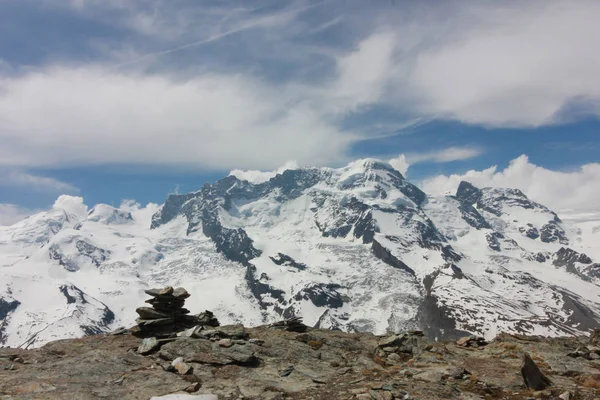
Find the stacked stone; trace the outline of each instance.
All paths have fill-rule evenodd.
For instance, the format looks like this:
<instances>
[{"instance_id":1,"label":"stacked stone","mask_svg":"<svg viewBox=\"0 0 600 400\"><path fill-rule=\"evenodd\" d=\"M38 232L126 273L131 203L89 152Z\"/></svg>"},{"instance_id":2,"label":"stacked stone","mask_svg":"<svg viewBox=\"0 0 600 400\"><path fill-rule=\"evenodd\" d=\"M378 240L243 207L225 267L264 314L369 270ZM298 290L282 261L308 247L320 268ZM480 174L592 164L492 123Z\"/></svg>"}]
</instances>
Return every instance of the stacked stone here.
<instances>
[{"instance_id":1,"label":"stacked stone","mask_svg":"<svg viewBox=\"0 0 600 400\"><path fill-rule=\"evenodd\" d=\"M281 321L279 321L268 325L269 328L278 329L284 330L292 332L306 332L308 328L303 322L302 317L294 317Z\"/></svg>"},{"instance_id":2,"label":"stacked stone","mask_svg":"<svg viewBox=\"0 0 600 400\"><path fill-rule=\"evenodd\" d=\"M207 311L198 315L188 315L190 311L184 307L185 301L191 295L183 288L179 288L168 287L161 289L151 289L145 290L145 293L153 297L145 302L151 304L153 307L140 307L136 309L139 317L136 321L139 328L139 332L141 336L168 336L174 333L200 325L219 326L218 321L211 312Z\"/></svg>"}]
</instances>

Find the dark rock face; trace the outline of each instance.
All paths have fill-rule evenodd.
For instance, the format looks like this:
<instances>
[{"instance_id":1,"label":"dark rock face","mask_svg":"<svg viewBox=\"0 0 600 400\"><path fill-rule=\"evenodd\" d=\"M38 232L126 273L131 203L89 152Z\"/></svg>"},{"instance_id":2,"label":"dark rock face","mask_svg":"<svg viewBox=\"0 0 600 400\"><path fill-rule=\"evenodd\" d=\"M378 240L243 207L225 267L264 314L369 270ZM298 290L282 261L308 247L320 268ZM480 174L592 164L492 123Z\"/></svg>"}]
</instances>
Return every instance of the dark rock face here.
<instances>
[{"instance_id":1,"label":"dark rock face","mask_svg":"<svg viewBox=\"0 0 600 400\"><path fill-rule=\"evenodd\" d=\"M470 182L462 181L457 188L456 197L460 202L464 204L469 205L477 204L480 200L482 196L482 191L474 186Z\"/></svg>"},{"instance_id":2,"label":"dark rock face","mask_svg":"<svg viewBox=\"0 0 600 400\"><path fill-rule=\"evenodd\" d=\"M491 229L490 225L480 213L470 204L465 201L460 203L459 210L463 219L471 226L477 229Z\"/></svg>"},{"instance_id":3,"label":"dark rock face","mask_svg":"<svg viewBox=\"0 0 600 400\"><path fill-rule=\"evenodd\" d=\"M115 314L103 303L99 302L102 307L102 317L98 320L94 321L94 324L86 325L79 325L85 335L96 335L107 331L109 326L115 321ZM77 287L73 285L61 285L59 288L60 292L64 295L67 300L67 304L73 304L78 308L90 303L86 298L86 294Z\"/></svg>"},{"instance_id":4,"label":"dark rock face","mask_svg":"<svg viewBox=\"0 0 600 400\"><path fill-rule=\"evenodd\" d=\"M82 240L76 240L76 247L79 253L80 254L90 259L93 264L98 267L110 257L110 251L98 248ZM76 260L71 257L72 256L65 255L58 244L53 244L48 251L50 258L58 261L60 265L70 272L78 271L80 267Z\"/></svg>"},{"instance_id":5,"label":"dark rock face","mask_svg":"<svg viewBox=\"0 0 600 400\"><path fill-rule=\"evenodd\" d=\"M458 279L462 279L464 278L464 274L461 268L460 268L454 264L451 264L450 267L453 272L453 276Z\"/></svg>"},{"instance_id":6,"label":"dark rock face","mask_svg":"<svg viewBox=\"0 0 600 400\"><path fill-rule=\"evenodd\" d=\"M539 238L540 234L539 230L536 228L532 226L528 226L527 228L524 227L520 227L519 230L523 235L527 237L535 240L535 239Z\"/></svg>"},{"instance_id":7,"label":"dark rock face","mask_svg":"<svg viewBox=\"0 0 600 400\"><path fill-rule=\"evenodd\" d=\"M600 265L599 263L595 263L583 269L582 273L587 276L592 277L590 278L600 279Z\"/></svg>"},{"instance_id":8,"label":"dark rock face","mask_svg":"<svg viewBox=\"0 0 600 400\"><path fill-rule=\"evenodd\" d=\"M102 262L106 261L110 252L103 249L98 248L82 240L78 240L76 243L76 247L81 254L86 256L90 258L93 264L98 268Z\"/></svg>"},{"instance_id":9,"label":"dark rock face","mask_svg":"<svg viewBox=\"0 0 600 400\"><path fill-rule=\"evenodd\" d=\"M341 289L341 286L337 284L316 284L303 289L294 296L294 299L298 301L303 300L310 300L316 307L341 308L344 304L344 300L342 295L337 290Z\"/></svg>"},{"instance_id":10,"label":"dark rock face","mask_svg":"<svg viewBox=\"0 0 600 400\"><path fill-rule=\"evenodd\" d=\"M378 258L387 264L391 266L405 271L411 274L411 275L415 275L415 271L403 262L396 257L386 248L382 245L376 240L373 240L372 245L372 251L374 256Z\"/></svg>"},{"instance_id":11,"label":"dark rock face","mask_svg":"<svg viewBox=\"0 0 600 400\"><path fill-rule=\"evenodd\" d=\"M59 288L60 292L64 295L67 300L67 304L71 304L75 303L86 304L87 301L80 290L73 286L61 285ZM74 295L69 292L74 292Z\"/></svg>"},{"instance_id":12,"label":"dark rock face","mask_svg":"<svg viewBox=\"0 0 600 400\"><path fill-rule=\"evenodd\" d=\"M333 208L333 220L326 225L318 222L318 214L315 215L315 224L324 237L346 237L352 230L354 237L363 239L363 243L370 243L373 239L375 232L379 231L377 225L373 219L371 208L354 197L352 197L349 202L342 204L338 203L328 204L329 207ZM314 202L323 206L326 201L333 201L322 196L314 198ZM318 212L318 208L313 211Z\"/></svg>"},{"instance_id":13,"label":"dark rock face","mask_svg":"<svg viewBox=\"0 0 600 400\"><path fill-rule=\"evenodd\" d=\"M573 265L576 261L582 264L591 264L592 260L584 253L579 253L569 248L562 247L555 254L555 258L552 265L559 266Z\"/></svg>"},{"instance_id":14,"label":"dark rock face","mask_svg":"<svg viewBox=\"0 0 600 400\"><path fill-rule=\"evenodd\" d=\"M443 259L448 262L458 262L462 260L463 256L455 251L450 245L446 245L441 248Z\"/></svg>"},{"instance_id":15,"label":"dark rock face","mask_svg":"<svg viewBox=\"0 0 600 400\"><path fill-rule=\"evenodd\" d=\"M0 344L3 344L7 341L3 334L5 327L3 323L4 321L8 320L10 314L16 310L20 306L21 302L15 299L6 299L0 297Z\"/></svg>"},{"instance_id":16,"label":"dark rock face","mask_svg":"<svg viewBox=\"0 0 600 400\"><path fill-rule=\"evenodd\" d=\"M580 329L589 331L600 328L600 322L596 319L597 317L595 312L581 302L579 296L571 292L565 291L559 291L564 302L563 309L569 311L570 315L566 323L568 326L576 326Z\"/></svg>"},{"instance_id":17,"label":"dark rock face","mask_svg":"<svg viewBox=\"0 0 600 400\"><path fill-rule=\"evenodd\" d=\"M569 248L561 247L554 255L552 265L559 267L564 267L567 271L580 277L585 280L590 280L590 278L596 278L600 277L598 266L598 264L592 264L592 260L585 254L577 252ZM576 263L583 264L578 270ZM588 267L580 268L584 265L589 265Z\"/></svg>"},{"instance_id":18,"label":"dark rock face","mask_svg":"<svg viewBox=\"0 0 600 400\"><path fill-rule=\"evenodd\" d=\"M64 267L67 271L74 272L79 270L79 267L76 262L65 256L60 249L59 245L54 244L48 249L50 259L57 260L59 264Z\"/></svg>"},{"instance_id":19,"label":"dark rock face","mask_svg":"<svg viewBox=\"0 0 600 400\"><path fill-rule=\"evenodd\" d=\"M462 204L470 206L477 205L477 209L486 211L497 216L502 216L502 206L520 207L527 209L541 209L553 215L553 222L558 223L560 220L557 215L549 210L541 204L529 200L525 194L518 189L503 189L489 188L479 189L468 182L464 181L460 183L456 193L456 197Z\"/></svg>"},{"instance_id":20,"label":"dark rock face","mask_svg":"<svg viewBox=\"0 0 600 400\"><path fill-rule=\"evenodd\" d=\"M262 252L253 246L253 241L242 228L234 229L225 228L221 227L214 236L208 236L211 237L215 243L218 252L223 253L229 260L238 262L245 264L252 259L260 256Z\"/></svg>"},{"instance_id":21,"label":"dark rock face","mask_svg":"<svg viewBox=\"0 0 600 400\"><path fill-rule=\"evenodd\" d=\"M112 324L115 319L114 313L107 306L103 312L103 316L99 321L99 325L84 325L80 326L85 335L89 336L90 335L95 335L106 332L110 324Z\"/></svg>"},{"instance_id":22,"label":"dark rock face","mask_svg":"<svg viewBox=\"0 0 600 400\"><path fill-rule=\"evenodd\" d=\"M554 243L559 242L560 244L567 245L569 244L569 241L564 230L558 225L554 222L550 222L541 228L540 233L541 241L547 243Z\"/></svg>"},{"instance_id":23,"label":"dark rock face","mask_svg":"<svg viewBox=\"0 0 600 400\"><path fill-rule=\"evenodd\" d=\"M195 192L183 195L169 195L166 200L164 205L161 210L154 215L152 219L151 228L154 229L173 220L180 212L183 205L188 201L196 196Z\"/></svg>"},{"instance_id":24,"label":"dark rock face","mask_svg":"<svg viewBox=\"0 0 600 400\"><path fill-rule=\"evenodd\" d=\"M503 238L505 237L501 234L497 232L493 232L486 235L486 239L489 248L495 251L501 251L501 247L500 243L499 238Z\"/></svg>"},{"instance_id":25,"label":"dark rock face","mask_svg":"<svg viewBox=\"0 0 600 400\"><path fill-rule=\"evenodd\" d=\"M269 258L277 265L289 267L299 270L306 270L307 267L306 264L300 263L296 261L291 257L282 253L278 253L276 257L270 256Z\"/></svg>"},{"instance_id":26,"label":"dark rock face","mask_svg":"<svg viewBox=\"0 0 600 400\"><path fill-rule=\"evenodd\" d=\"M265 310L270 305L274 305L273 300L280 303L284 302L284 298L285 292L274 288L268 284L264 282L266 277L256 277L257 271L256 267L250 263L247 263L246 270L245 279L251 292L258 301L261 307Z\"/></svg>"},{"instance_id":27,"label":"dark rock face","mask_svg":"<svg viewBox=\"0 0 600 400\"><path fill-rule=\"evenodd\" d=\"M22 303L17 300L7 300L3 298L0 298L0 320L4 320L8 315L10 313L14 311L20 304Z\"/></svg>"}]
</instances>

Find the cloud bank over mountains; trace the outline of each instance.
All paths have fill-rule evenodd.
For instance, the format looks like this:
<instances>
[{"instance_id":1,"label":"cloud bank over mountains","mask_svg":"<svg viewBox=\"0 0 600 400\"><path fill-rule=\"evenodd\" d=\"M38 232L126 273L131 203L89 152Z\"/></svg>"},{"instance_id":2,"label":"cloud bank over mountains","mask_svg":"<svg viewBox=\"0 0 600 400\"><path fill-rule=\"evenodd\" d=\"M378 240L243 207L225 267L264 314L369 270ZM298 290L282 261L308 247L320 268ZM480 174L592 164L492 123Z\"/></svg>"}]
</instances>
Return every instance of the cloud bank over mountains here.
<instances>
[{"instance_id":1,"label":"cloud bank over mountains","mask_svg":"<svg viewBox=\"0 0 600 400\"><path fill-rule=\"evenodd\" d=\"M465 180L479 187L485 187L516 188L522 190L528 197L557 211L563 210L588 211L598 211L598 198L600 198L600 163L590 163L569 171L557 171L541 167L531 163L525 154L509 162L509 166L502 170L498 170L497 165L483 170L470 170L463 174L439 175L425 180L418 185L427 192L435 194L455 191L461 181Z\"/></svg>"}]
</instances>

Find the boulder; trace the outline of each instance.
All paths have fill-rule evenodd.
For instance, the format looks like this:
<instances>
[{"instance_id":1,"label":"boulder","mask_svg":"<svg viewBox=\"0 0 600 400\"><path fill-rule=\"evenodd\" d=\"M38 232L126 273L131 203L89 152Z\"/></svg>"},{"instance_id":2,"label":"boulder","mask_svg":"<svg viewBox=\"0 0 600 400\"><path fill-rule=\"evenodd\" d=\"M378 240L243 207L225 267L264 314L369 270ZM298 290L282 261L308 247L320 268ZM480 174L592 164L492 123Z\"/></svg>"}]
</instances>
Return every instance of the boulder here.
<instances>
[{"instance_id":1,"label":"boulder","mask_svg":"<svg viewBox=\"0 0 600 400\"><path fill-rule=\"evenodd\" d=\"M546 377L540 370L536 364L527 353L524 353L522 361L521 372L525 385L529 388L537 391L545 389L553 383Z\"/></svg>"}]
</instances>

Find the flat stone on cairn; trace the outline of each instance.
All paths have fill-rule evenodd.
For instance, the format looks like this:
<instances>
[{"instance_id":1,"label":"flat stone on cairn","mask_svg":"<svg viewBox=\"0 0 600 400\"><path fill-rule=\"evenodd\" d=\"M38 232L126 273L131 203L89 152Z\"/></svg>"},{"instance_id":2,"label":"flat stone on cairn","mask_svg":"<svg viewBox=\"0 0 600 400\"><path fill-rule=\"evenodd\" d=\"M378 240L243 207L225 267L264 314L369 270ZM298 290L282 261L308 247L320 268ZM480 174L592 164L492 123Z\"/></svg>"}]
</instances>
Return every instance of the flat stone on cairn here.
<instances>
[{"instance_id":1,"label":"flat stone on cairn","mask_svg":"<svg viewBox=\"0 0 600 400\"><path fill-rule=\"evenodd\" d=\"M187 315L191 312L183 307L185 303L185 299L191 296L184 288L165 287L145 290L145 293L153 297L145 302L153 307L140 307L136 309L139 317L136 321L139 328L139 336L168 336L174 333L199 325L219 326L219 322L210 311L206 311L198 315Z\"/></svg>"}]
</instances>

